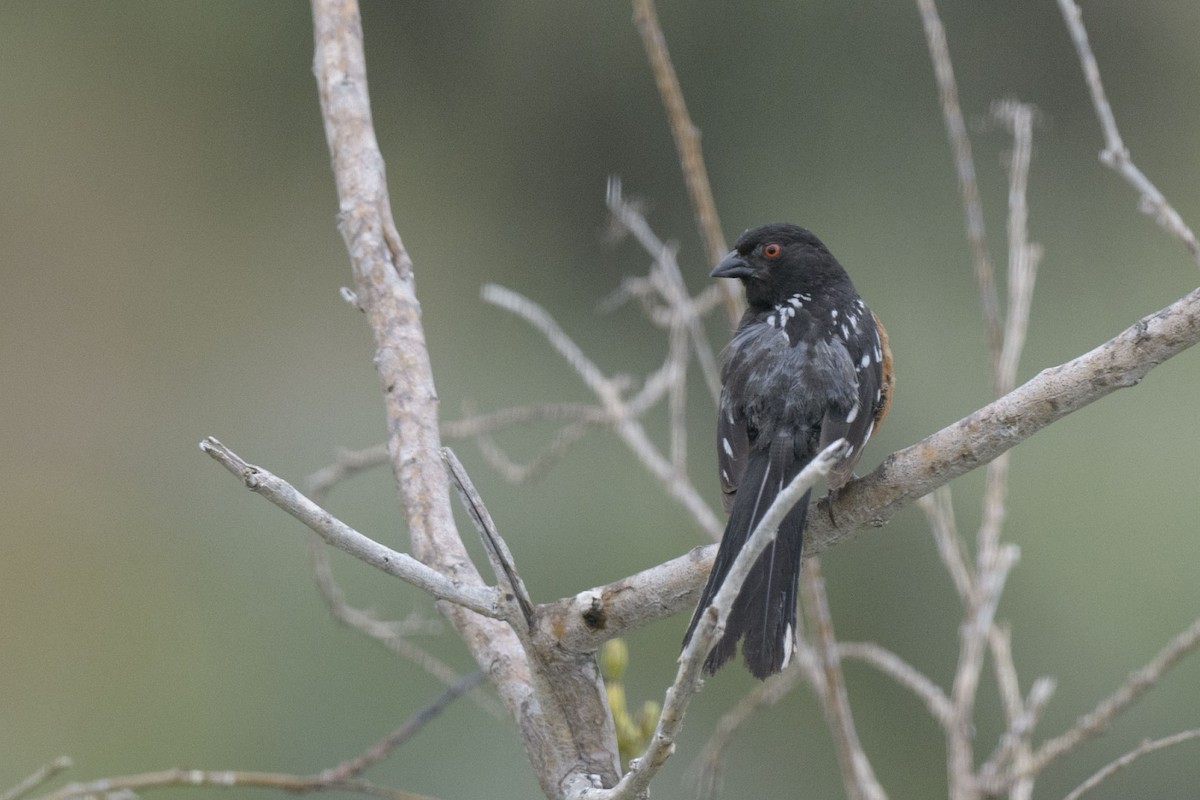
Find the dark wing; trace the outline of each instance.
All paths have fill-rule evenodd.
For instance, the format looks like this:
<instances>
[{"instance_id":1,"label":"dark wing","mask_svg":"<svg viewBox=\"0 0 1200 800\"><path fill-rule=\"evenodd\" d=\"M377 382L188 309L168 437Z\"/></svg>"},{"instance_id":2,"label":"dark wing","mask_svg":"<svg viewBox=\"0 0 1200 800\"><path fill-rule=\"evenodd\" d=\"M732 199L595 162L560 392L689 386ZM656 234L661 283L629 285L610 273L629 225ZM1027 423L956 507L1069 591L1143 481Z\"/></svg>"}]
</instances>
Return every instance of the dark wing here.
<instances>
[{"instance_id":1,"label":"dark wing","mask_svg":"<svg viewBox=\"0 0 1200 800\"><path fill-rule=\"evenodd\" d=\"M722 402L723 407L718 417L717 436L718 468L724 508L727 514L731 511L736 492L745 472L749 451L748 433L744 419L736 419L733 410Z\"/></svg>"},{"instance_id":2,"label":"dark wing","mask_svg":"<svg viewBox=\"0 0 1200 800\"><path fill-rule=\"evenodd\" d=\"M882 329L874 315L859 300L858 307L862 312L853 316L858 325L843 326L833 341L843 344L853 366L856 386L855 400L849 408L831 406L822 422L820 448L823 449L839 438L846 438L851 450L830 472L827 480L832 490L836 490L849 481L866 443L887 412L891 396L891 354L887 346L886 332L879 334Z\"/></svg>"}]
</instances>

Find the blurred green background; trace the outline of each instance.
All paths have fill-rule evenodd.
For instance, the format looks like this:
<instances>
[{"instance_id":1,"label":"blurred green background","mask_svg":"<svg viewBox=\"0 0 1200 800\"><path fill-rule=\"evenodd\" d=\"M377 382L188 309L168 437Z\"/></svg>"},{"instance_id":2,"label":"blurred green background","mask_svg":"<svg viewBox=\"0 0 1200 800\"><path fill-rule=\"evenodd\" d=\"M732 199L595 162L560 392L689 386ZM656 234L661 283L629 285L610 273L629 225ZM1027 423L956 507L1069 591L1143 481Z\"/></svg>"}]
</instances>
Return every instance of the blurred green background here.
<instances>
[{"instance_id":1,"label":"blurred green background","mask_svg":"<svg viewBox=\"0 0 1200 800\"><path fill-rule=\"evenodd\" d=\"M24 2L0 9L0 488L0 788L63 752L75 758L74 780L178 766L313 772L359 752L440 691L438 682L329 619L310 580L303 529L241 486L195 447L208 434L297 483L337 451L383 439L382 406L365 322L336 293L350 281L312 76L310 11L303 2ZM527 326L478 300L481 283L497 281L542 302L604 369L642 374L661 358L664 345L632 308L601 315L596 303L648 262L632 244L605 245L604 180L619 174L661 236L675 240L693 292L709 280L670 138L627 3L364 3L372 99L399 228L413 258L444 416L532 401L589 399L577 378ZM770 219L801 221L821 234L889 328L899 370L898 402L863 467L965 415L989 398L982 336L956 186L919 19L912 3L825 3L664 2L659 11L707 156L726 236ZM1200 614L1198 352L1185 352L1143 382L1057 424L1014 451L1007 535L1023 552L999 613L1012 624L1024 689L1040 674L1060 680L1039 732L1059 733ZM1021 379L1091 348L1197 285L1197 270L1178 245L1137 212L1137 196L1095 160L1102 142L1076 60L1054 2L941 3L974 142L995 260L1003 264L1005 136L985 122L991 101L1015 96L1041 109L1030 188L1031 236L1046 247ZM539 601L575 592L681 554L704 538L611 434L597 434L534 485L508 485L467 441L457 445ZM1200 224L1200 6L1192 0L1094 1L1084 10L1111 99L1134 158L1193 225ZM946 686L952 675L959 612L921 515L912 508L823 558L839 635L881 642ZM511 725L462 700L369 776L439 798L532 797L538 789ZM814 701L803 690L758 716L730 752L725 797L839 797L833 750ZM916 700L866 668L848 664L849 689L865 747L893 798L945 795L941 734ZM1035 796L1057 797L1140 740L1200 725L1200 657L1193 656L1112 729L1047 772ZM742 669L726 670L694 702L678 752L653 790L662 799L694 796L695 760L714 723L752 683ZM1200 760L1195 743L1151 756L1088 797L1196 797ZM393 546L404 540L390 475L381 470L336 491L332 511ZM672 674L683 616L631 636L630 703L658 697ZM352 600L387 615L436 614L423 596L341 557L334 564ZM715 504L710 403L697 386L690 414L692 474ZM963 531L978 523L980 474L953 484ZM982 757L1000 728L995 691L983 690L978 731ZM473 665L447 629L421 643L465 672ZM500 437L516 454L534 454L553 431L536 427Z\"/></svg>"}]
</instances>

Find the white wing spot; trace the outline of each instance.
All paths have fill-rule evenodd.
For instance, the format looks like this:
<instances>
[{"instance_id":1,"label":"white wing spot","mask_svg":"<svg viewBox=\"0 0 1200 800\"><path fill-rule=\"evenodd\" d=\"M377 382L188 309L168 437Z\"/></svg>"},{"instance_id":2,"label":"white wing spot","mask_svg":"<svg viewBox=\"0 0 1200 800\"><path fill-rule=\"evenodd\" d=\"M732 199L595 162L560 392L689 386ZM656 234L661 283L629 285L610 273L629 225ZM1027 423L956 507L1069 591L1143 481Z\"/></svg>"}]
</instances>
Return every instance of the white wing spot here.
<instances>
[{"instance_id":1,"label":"white wing spot","mask_svg":"<svg viewBox=\"0 0 1200 800\"><path fill-rule=\"evenodd\" d=\"M837 318L839 314L839 312L837 308L833 308L831 311L831 318L836 321Z\"/></svg>"},{"instance_id":2,"label":"white wing spot","mask_svg":"<svg viewBox=\"0 0 1200 800\"><path fill-rule=\"evenodd\" d=\"M880 363L882 359L882 355L880 350L878 346L875 346L873 353L875 363Z\"/></svg>"},{"instance_id":3,"label":"white wing spot","mask_svg":"<svg viewBox=\"0 0 1200 800\"><path fill-rule=\"evenodd\" d=\"M860 368L864 369L868 367L870 363L870 358L868 354L864 353L861 358L860 363Z\"/></svg>"},{"instance_id":4,"label":"white wing spot","mask_svg":"<svg viewBox=\"0 0 1200 800\"><path fill-rule=\"evenodd\" d=\"M875 424L874 420L872 420L864 436L863 442L865 443L872 436Z\"/></svg>"},{"instance_id":5,"label":"white wing spot","mask_svg":"<svg viewBox=\"0 0 1200 800\"><path fill-rule=\"evenodd\" d=\"M790 664L795 652L795 635L793 625L788 625L785 630L783 659L781 665L781 669L786 667Z\"/></svg>"},{"instance_id":6,"label":"white wing spot","mask_svg":"<svg viewBox=\"0 0 1200 800\"><path fill-rule=\"evenodd\" d=\"M860 410L860 403L856 401L846 418L846 423L853 423L857 416Z\"/></svg>"},{"instance_id":7,"label":"white wing spot","mask_svg":"<svg viewBox=\"0 0 1200 800\"><path fill-rule=\"evenodd\" d=\"M841 335L844 340L848 341L850 337L849 335L849 331L846 325L843 323L840 327Z\"/></svg>"},{"instance_id":8,"label":"white wing spot","mask_svg":"<svg viewBox=\"0 0 1200 800\"><path fill-rule=\"evenodd\" d=\"M774 315L768 315L766 321L769 326L773 328L776 327L776 320Z\"/></svg>"},{"instance_id":9,"label":"white wing spot","mask_svg":"<svg viewBox=\"0 0 1200 800\"><path fill-rule=\"evenodd\" d=\"M787 302L795 308L801 307L802 303L799 295L793 295Z\"/></svg>"},{"instance_id":10,"label":"white wing spot","mask_svg":"<svg viewBox=\"0 0 1200 800\"><path fill-rule=\"evenodd\" d=\"M722 438L722 445L723 449L727 456L733 457L733 452L731 444L728 438Z\"/></svg>"}]
</instances>

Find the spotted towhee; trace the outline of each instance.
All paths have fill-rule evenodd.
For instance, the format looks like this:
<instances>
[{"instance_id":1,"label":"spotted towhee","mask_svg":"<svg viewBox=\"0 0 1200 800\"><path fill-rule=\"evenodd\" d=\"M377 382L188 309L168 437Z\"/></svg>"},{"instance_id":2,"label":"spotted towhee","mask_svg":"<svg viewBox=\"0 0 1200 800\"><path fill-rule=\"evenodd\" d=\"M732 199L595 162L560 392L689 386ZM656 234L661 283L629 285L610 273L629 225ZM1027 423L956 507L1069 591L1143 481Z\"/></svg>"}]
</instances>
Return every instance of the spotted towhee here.
<instances>
[{"instance_id":1,"label":"spotted towhee","mask_svg":"<svg viewBox=\"0 0 1200 800\"><path fill-rule=\"evenodd\" d=\"M723 356L717 437L719 474L729 520L703 594L684 639L685 645L748 537L780 490L823 448L842 437L849 441L849 451L827 477L832 492L847 482L866 442L888 412L893 384L892 363L886 331L859 296L844 269L826 247L808 230L791 224L770 224L742 233L731 252L712 270L712 277L740 279L749 305ZM705 659L705 671L712 675L734 654L739 639L749 672L762 680L788 664L795 648L796 596L809 495L805 495L784 520L772 545L759 557L732 606L723 635Z\"/></svg>"}]
</instances>

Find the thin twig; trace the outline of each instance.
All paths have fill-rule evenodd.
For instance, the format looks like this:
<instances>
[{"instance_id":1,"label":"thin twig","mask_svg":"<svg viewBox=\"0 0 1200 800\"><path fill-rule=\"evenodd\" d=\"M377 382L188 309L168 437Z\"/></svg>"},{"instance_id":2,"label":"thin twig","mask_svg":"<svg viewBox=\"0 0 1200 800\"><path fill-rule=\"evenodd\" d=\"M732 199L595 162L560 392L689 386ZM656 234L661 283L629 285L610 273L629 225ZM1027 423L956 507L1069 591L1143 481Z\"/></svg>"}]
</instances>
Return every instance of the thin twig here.
<instances>
[{"instance_id":1,"label":"thin twig","mask_svg":"<svg viewBox=\"0 0 1200 800\"><path fill-rule=\"evenodd\" d=\"M1018 559L1019 549L1014 545L998 546L989 561L979 564L972 593L964 609L964 618L960 628L959 654L950 696L953 715L951 723L946 729L950 797L956 799L978 797L974 776L974 713L980 678L983 669L988 635L994 623L996 611L1008 574Z\"/></svg>"},{"instance_id":2,"label":"thin twig","mask_svg":"<svg viewBox=\"0 0 1200 800\"><path fill-rule=\"evenodd\" d=\"M1136 748L1110 763L1098 771L1064 797L1064 800L1077 800L1084 794L1094 788L1120 770L1128 766L1141 757L1165 748L1200 738L1200 729L1191 729L1169 736L1154 740L1146 739Z\"/></svg>"},{"instance_id":3,"label":"thin twig","mask_svg":"<svg viewBox=\"0 0 1200 800\"><path fill-rule=\"evenodd\" d=\"M674 751L674 743L691 699L700 688L702 665L707 655L724 630L724 625L736 596L757 559L774 538L783 519L812 486L825 477L847 447L845 440L838 440L817 455L776 497L735 559L721 586L706 610L679 658L679 666L675 680L666 692L658 724L644 754L630 763L629 771L612 790L592 790L585 795L588 800L623 800L642 796L654 776Z\"/></svg>"},{"instance_id":4,"label":"thin twig","mask_svg":"<svg viewBox=\"0 0 1200 800\"><path fill-rule=\"evenodd\" d=\"M63 755L51 762L42 766L14 786L0 793L0 800L18 800L31 792L44 783L48 781L61 772L71 768L73 764L70 757Z\"/></svg>"},{"instance_id":5,"label":"thin twig","mask_svg":"<svg viewBox=\"0 0 1200 800\"><path fill-rule=\"evenodd\" d=\"M441 432L444 439L464 439L514 426L543 421L578 422L599 426L609 423L610 417L602 408L590 404L568 403L542 403L518 406L482 414L475 414L464 411L467 415L460 419L441 423Z\"/></svg>"},{"instance_id":6,"label":"thin twig","mask_svg":"<svg viewBox=\"0 0 1200 800\"><path fill-rule=\"evenodd\" d=\"M818 558L807 558L802 567L801 589L805 598L804 607L812 623L812 642L818 664L824 675L824 690L821 700L833 737L847 797L851 800L886 800L886 794L876 777L856 732L840 661L840 655Z\"/></svg>"},{"instance_id":7,"label":"thin twig","mask_svg":"<svg viewBox=\"0 0 1200 800\"><path fill-rule=\"evenodd\" d=\"M1079 719L1073 728L1041 745L1030 758L1025 774L1036 774L1053 761L1090 739L1107 730L1115 717L1139 699L1147 691L1156 684L1163 674L1200 645L1200 617L1190 627L1175 637L1147 664L1129 675L1128 679L1111 695L1103 700L1091 711Z\"/></svg>"},{"instance_id":8,"label":"thin twig","mask_svg":"<svg viewBox=\"0 0 1200 800\"><path fill-rule=\"evenodd\" d=\"M578 422L565 425L556 431L548 445L527 463L522 464L514 462L491 434L481 433L476 436L476 441L481 453L492 468L496 470L507 480L513 483L522 483L539 478L548 472L551 467L565 456L570 447L600 426L590 422Z\"/></svg>"},{"instance_id":9,"label":"thin twig","mask_svg":"<svg viewBox=\"0 0 1200 800\"><path fill-rule=\"evenodd\" d=\"M534 614L532 601L522 579L518 574L512 554L464 467L450 448L443 448L442 453L449 473L462 502L477 529L498 583L503 591L514 596L527 628L532 625Z\"/></svg>"},{"instance_id":10,"label":"thin twig","mask_svg":"<svg viewBox=\"0 0 1200 800\"><path fill-rule=\"evenodd\" d=\"M200 443L200 448L242 481L248 489L262 496L307 526L331 545L386 573L412 584L432 595L488 617L501 618L499 593L492 587L456 582L408 555L390 549L351 528L314 503L287 482L264 469L249 464L213 437L208 437Z\"/></svg>"},{"instance_id":11,"label":"thin twig","mask_svg":"<svg viewBox=\"0 0 1200 800\"><path fill-rule=\"evenodd\" d=\"M702 155L699 132L689 116L678 79L671 61L664 36L659 23L653 0L633 0L634 20L643 41L678 152L685 181L698 227L705 246L709 262L715 265L727 251ZM741 314L743 305L736 282L731 280L718 281L723 293L727 317L731 326L736 324Z\"/></svg>"},{"instance_id":12,"label":"thin twig","mask_svg":"<svg viewBox=\"0 0 1200 800\"><path fill-rule=\"evenodd\" d=\"M894 653L874 643L864 642L839 642L837 648L842 659L856 659L873 666L918 697L924 704L935 720L944 725L950 720L953 711L948 698L941 688L914 667L906 662Z\"/></svg>"},{"instance_id":13,"label":"thin twig","mask_svg":"<svg viewBox=\"0 0 1200 800\"><path fill-rule=\"evenodd\" d=\"M757 684L739 699L737 703L719 719L700 756L701 774L698 791L701 800L715 800L721 787L727 750L740 730L759 708L773 705L786 696L808 675L816 670L811 648L797 653L797 658L782 671Z\"/></svg>"},{"instance_id":14,"label":"thin twig","mask_svg":"<svg viewBox=\"0 0 1200 800\"><path fill-rule=\"evenodd\" d=\"M720 378L715 356L702 322L702 313L688 292L672 248L668 246L655 234L638 206L623 197L620 179L610 178L606 195L606 203L616 222L624 229L630 232L643 248L654 260L656 274L662 276L661 293L670 310L669 323L686 326L696 356L710 393L715 400L720 394Z\"/></svg>"},{"instance_id":15,"label":"thin twig","mask_svg":"<svg viewBox=\"0 0 1200 800\"><path fill-rule=\"evenodd\" d=\"M970 142L959 101L955 77L944 30L934 0L917 0L938 87L945 125L953 154L965 216L967 238L971 251L980 299L990 360L994 371L1000 356L1002 337L1000 310L992 263L988 248L982 208Z\"/></svg>"},{"instance_id":16,"label":"thin twig","mask_svg":"<svg viewBox=\"0 0 1200 800\"><path fill-rule=\"evenodd\" d=\"M420 633L434 633L442 628L435 620L424 619L414 613L408 619L396 621L379 619L373 612L355 607L347 601L341 588L334 578L329 557L330 547L315 532L309 536L309 553L316 583L320 593L334 619L384 646L391 652L412 663L445 685L452 686L464 677L444 661L412 641L412 635ZM505 717L505 712L494 697L482 691L470 692L469 699L494 718Z\"/></svg>"},{"instance_id":17,"label":"thin twig","mask_svg":"<svg viewBox=\"0 0 1200 800\"><path fill-rule=\"evenodd\" d=\"M1007 231L1008 267L1007 271L1008 295L1001 352L994 376L998 394L1008 393L1015 385L1017 370L1025 342L1036 276L1042 253L1041 246L1029 241L1027 189L1033 149L1032 134L1036 111L1031 105L1014 101L1004 101L993 105L992 117L1007 126L1014 141L1008 165L1008 198Z\"/></svg>"},{"instance_id":18,"label":"thin twig","mask_svg":"<svg viewBox=\"0 0 1200 800\"><path fill-rule=\"evenodd\" d=\"M1022 698L1011 646L1011 632L1006 625L994 624L989 634L993 667L1008 725L993 754L978 770L980 784L986 784L1003 767L1023 771L1032 751L1030 741L1036 724L1053 694L1056 685L1053 679L1044 676L1035 680L1027 698ZM1009 792L1010 800L1025 800L1032 795L1033 777L1027 777L1015 782Z\"/></svg>"},{"instance_id":19,"label":"thin twig","mask_svg":"<svg viewBox=\"0 0 1200 800\"><path fill-rule=\"evenodd\" d=\"M380 443L360 450L338 449L334 462L309 476L305 482L310 495L315 502L321 505L325 504L327 494L336 484L363 471L387 464L388 456L386 443Z\"/></svg>"},{"instance_id":20,"label":"thin twig","mask_svg":"<svg viewBox=\"0 0 1200 800\"><path fill-rule=\"evenodd\" d=\"M1076 49L1105 141L1105 146L1100 155L1100 160L1115 171L1141 194L1140 210L1152 217L1163 229L1180 240L1196 263L1200 265L1200 245L1195 234L1161 192L1134 163L1117 127L1115 117L1102 85L1098 64L1091 47L1080 9L1074 0L1057 0Z\"/></svg>"},{"instance_id":21,"label":"thin twig","mask_svg":"<svg viewBox=\"0 0 1200 800\"><path fill-rule=\"evenodd\" d=\"M464 677L445 662L411 640L412 635L420 633L434 633L442 629L438 623L411 614L408 619L397 621L379 619L374 612L351 605L334 577L329 547L317 533L311 533L309 539L309 557L318 590L331 615L335 620L381 644L390 651L411 662L449 687ZM338 483L368 469L388 463L386 445L382 443L360 450L338 450L334 463L312 474L305 482L311 498L319 505L324 506L329 493ZM498 718L504 715L504 710L493 697L481 691L474 691L468 698L492 716Z\"/></svg>"},{"instance_id":22,"label":"thin twig","mask_svg":"<svg viewBox=\"0 0 1200 800\"><path fill-rule=\"evenodd\" d=\"M669 493L689 511L697 523L715 539L722 533L724 527L684 473L679 473L668 458L664 457L650 439L644 428L632 414L622 397L617 383L605 377L601 371L566 334L547 311L531 300L511 290L488 283L482 290L483 299L524 319L536 328L570 365L596 395L605 411L612 418L614 429L638 458L666 487Z\"/></svg>"},{"instance_id":23,"label":"thin twig","mask_svg":"<svg viewBox=\"0 0 1200 800\"><path fill-rule=\"evenodd\" d=\"M320 773L319 777L332 783L342 782L356 777L371 766L385 759L398 748L407 742L427 724L438 716L457 699L483 683L487 675L478 670L461 678L446 689L432 702L412 715L396 729L356 758L350 759Z\"/></svg>"},{"instance_id":24,"label":"thin twig","mask_svg":"<svg viewBox=\"0 0 1200 800\"><path fill-rule=\"evenodd\" d=\"M434 800L428 796L379 785L363 779L353 779L341 781L327 781L320 775L299 775L284 773L224 770L211 771L176 768L152 772L106 778L88 782L72 783L36 800L61 800L127 797L146 790L173 787L204 787L222 789L266 788L296 793L306 793L320 791L341 791L394 800Z\"/></svg>"},{"instance_id":25,"label":"thin twig","mask_svg":"<svg viewBox=\"0 0 1200 800\"><path fill-rule=\"evenodd\" d=\"M948 486L942 486L917 501L917 505L925 514L936 544L939 555L951 578L960 599L965 601L969 598L974 579L964 546L957 528L952 502L952 492Z\"/></svg>"}]
</instances>

